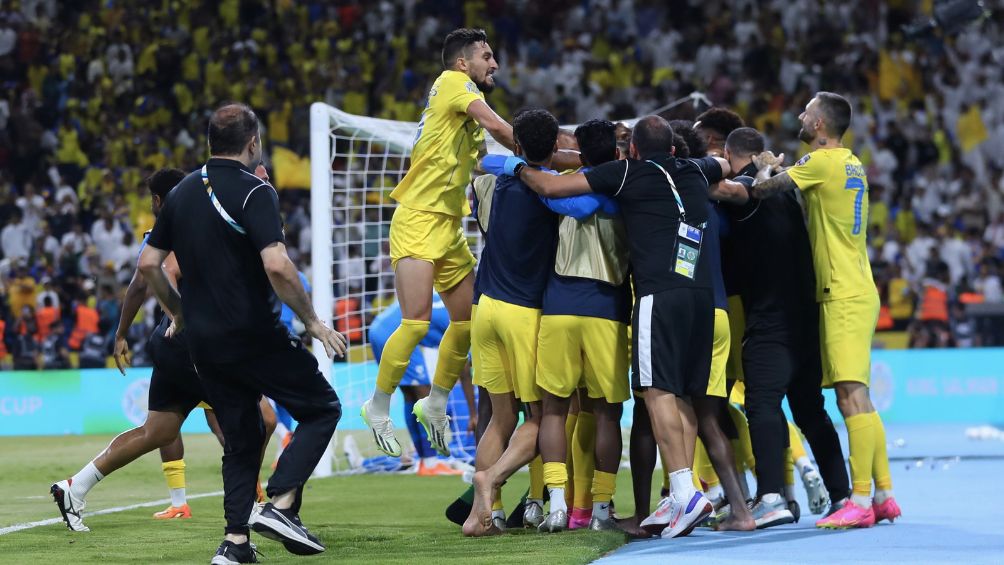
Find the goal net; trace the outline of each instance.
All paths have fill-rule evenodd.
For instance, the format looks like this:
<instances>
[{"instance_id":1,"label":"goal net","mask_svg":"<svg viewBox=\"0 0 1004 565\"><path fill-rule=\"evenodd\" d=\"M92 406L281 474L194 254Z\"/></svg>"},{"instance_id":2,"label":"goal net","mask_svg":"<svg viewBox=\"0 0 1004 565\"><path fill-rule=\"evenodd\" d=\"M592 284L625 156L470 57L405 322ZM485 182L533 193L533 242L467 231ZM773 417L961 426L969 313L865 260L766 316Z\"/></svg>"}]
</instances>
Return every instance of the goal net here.
<instances>
[{"instance_id":1,"label":"goal net","mask_svg":"<svg viewBox=\"0 0 1004 565\"><path fill-rule=\"evenodd\" d=\"M316 311L324 320L349 338L350 348L345 360L332 363L324 357L324 350L315 343L314 351L322 368L341 398L343 413L338 432L367 429L360 416L360 407L371 394L376 382L377 367L369 340L369 326L375 316L395 301L394 277L389 256L389 227L396 204L388 195L408 171L410 155L418 124L353 115L322 103L311 105L311 242L312 298ZM467 432L468 410L461 388L457 386L451 395L453 455L463 458L473 457L473 435ZM345 470L348 463L343 449L335 448L329 464L317 470L319 475ZM465 218L464 228L475 257L480 253L481 238L475 219ZM405 430L403 396L395 393L391 408L391 415L398 430ZM364 455L376 454L368 440L357 442ZM490 140L490 151L510 153L506 148Z\"/></svg>"}]
</instances>

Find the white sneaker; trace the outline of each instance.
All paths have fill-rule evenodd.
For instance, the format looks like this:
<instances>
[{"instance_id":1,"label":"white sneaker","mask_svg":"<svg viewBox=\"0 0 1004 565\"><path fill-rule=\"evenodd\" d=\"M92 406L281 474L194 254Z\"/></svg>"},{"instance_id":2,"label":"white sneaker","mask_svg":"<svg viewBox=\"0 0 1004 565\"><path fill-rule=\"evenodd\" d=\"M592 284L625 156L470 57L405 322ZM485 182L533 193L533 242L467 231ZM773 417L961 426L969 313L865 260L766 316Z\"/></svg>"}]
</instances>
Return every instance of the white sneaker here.
<instances>
[{"instance_id":1,"label":"white sneaker","mask_svg":"<svg viewBox=\"0 0 1004 565\"><path fill-rule=\"evenodd\" d=\"M429 409L426 405L427 401L427 397L418 400L414 405L412 412L425 429L430 443L442 456L450 456L449 444L450 438L450 431L449 426L450 418L445 412L439 413L437 411Z\"/></svg>"},{"instance_id":2,"label":"white sneaker","mask_svg":"<svg viewBox=\"0 0 1004 565\"><path fill-rule=\"evenodd\" d=\"M809 509L812 514L819 515L826 511L830 504L830 498L820 475L815 469L810 468L804 472L801 476L807 495L809 504Z\"/></svg>"},{"instance_id":3,"label":"white sneaker","mask_svg":"<svg viewBox=\"0 0 1004 565\"><path fill-rule=\"evenodd\" d=\"M63 480L51 485L50 492L68 528L73 531L82 532L90 531L88 527L82 522L82 512L86 504L83 499L76 498L72 493L70 486L70 480Z\"/></svg>"},{"instance_id":4,"label":"white sneaker","mask_svg":"<svg viewBox=\"0 0 1004 565\"><path fill-rule=\"evenodd\" d=\"M364 463L364 459L353 436L347 435L343 441L343 452L349 463L350 468L354 470L362 469Z\"/></svg>"},{"instance_id":5,"label":"white sneaker","mask_svg":"<svg viewBox=\"0 0 1004 565\"><path fill-rule=\"evenodd\" d=\"M700 492L695 492L688 502L678 502L673 494L662 500L654 513L641 522L640 526L650 532L659 533L664 538L672 538L686 536L703 520L713 512L713 507L710 501Z\"/></svg>"},{"instance_id":6,"label":"white sneaker","mask_svg":"<svg viewBox=\"0 0 1004 565\"><path fill-rule=\"evenodd\" d=\"M402 453L402 448L394 432L394 428L390 417L380 418L372 417L368 414L371 402L371 400L367 400L361 407L361 417L371 430L377 447L382 452L393 457L400 457Z\"/></svg>"}]
</instances>

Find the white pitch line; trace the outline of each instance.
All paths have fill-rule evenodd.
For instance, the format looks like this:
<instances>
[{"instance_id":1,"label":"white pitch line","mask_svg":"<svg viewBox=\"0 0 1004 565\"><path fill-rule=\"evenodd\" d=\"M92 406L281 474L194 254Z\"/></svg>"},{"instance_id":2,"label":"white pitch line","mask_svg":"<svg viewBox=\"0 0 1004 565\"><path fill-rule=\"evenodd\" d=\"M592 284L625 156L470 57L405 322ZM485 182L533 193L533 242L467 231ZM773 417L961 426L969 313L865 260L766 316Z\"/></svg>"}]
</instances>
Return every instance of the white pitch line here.
<instances>
[{"instance_id":1,"label":"white pitch line","mask_svg":"<svg viewBox=\"0 0 1004 565\"><path fill-rule=\"evenodd\" d=\"M84 513L84 518L101 515L121 512L141 508L159 506L171 502L170 498L124 506L105 509ZM59 517L32 522L19 524L6 527L0 528L0 536L37 527L55 524L63 523L63 519ZM223 490L219 491L186 496L188 500L223 495Z\"/></svg>"}]
</instances>

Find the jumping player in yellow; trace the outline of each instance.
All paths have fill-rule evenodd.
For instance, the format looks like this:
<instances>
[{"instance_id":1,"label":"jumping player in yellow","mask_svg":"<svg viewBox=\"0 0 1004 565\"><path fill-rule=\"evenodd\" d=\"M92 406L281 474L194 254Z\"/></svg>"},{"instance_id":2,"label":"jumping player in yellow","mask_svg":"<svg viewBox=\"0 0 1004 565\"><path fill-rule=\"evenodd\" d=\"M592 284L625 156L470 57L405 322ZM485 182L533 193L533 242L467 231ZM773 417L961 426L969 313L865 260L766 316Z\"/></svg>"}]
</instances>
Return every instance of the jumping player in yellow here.
<instances>
[{"instance_id":1,"label":"jumping player in yellow","mask_svg":"<svg viewBox=\"0 0 1004 565\"><path fill-rule=\"evenodd\" d=\"M868 224L868 186L863 165L840 141L851 121L851 105L841 95L820 91L806 106L800 117L802 125L798 138L810 146L811 151L790 168L772 177L782 158L765 152L754 159L758 170L752 191L755 198L765 198L783 191L799 188L807 203L809 233L816 278L816 298L820 305L820 333L824 386L835 387L839 408L845 419L849 437L852 496L841 508L817 522L817 527L828 528L870 527L882 519L894 520L902 514L893 496L884 427L869 397L871 342L879 310L879 300L866 250L866 228ZM872 480L875 484L875 497L871 497Z\"/></svg>"},{"instance_id":2,"label":"jumping player in yellow","mask_svg":"<svg viewBox=\"0 0 1004 565\"><path fill-rule=\"evenodd\" d=\"M449 455L446 400L465 365L470 344L470 327L475 261L462 230L462 218L472 213L465 192L479 154L485 151L485 130L503 145L514 149L512 127L488 106L483 95L494 87L493 73L499 68L483 30L458 29L446 36L442 53L444 70L433 84L416 136L409 171L390 196L399 203L390 226L390 251L403 322L387 341L379 366L376 390L362 408L363 419L371 429L378 448L391 456L402 455L389 415L390 398L406 370L412 352L427 333L430 322L433 287L438 292L450 314L451 321L441 340L438 362L430 395L416 403L414 412L427 431L432 446L443 455Z\"/></svg>"}]
</instances>

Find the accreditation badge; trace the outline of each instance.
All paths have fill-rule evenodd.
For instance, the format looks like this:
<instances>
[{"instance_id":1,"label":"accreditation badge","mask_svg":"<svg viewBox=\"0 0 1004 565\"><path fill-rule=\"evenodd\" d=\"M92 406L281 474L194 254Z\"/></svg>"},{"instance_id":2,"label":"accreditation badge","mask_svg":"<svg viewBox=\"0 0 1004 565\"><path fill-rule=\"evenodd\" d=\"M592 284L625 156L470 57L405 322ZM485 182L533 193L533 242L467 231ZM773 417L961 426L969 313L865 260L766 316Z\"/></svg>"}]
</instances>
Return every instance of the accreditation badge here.
<instances>
[{"instance_id":1,"label":"accreditation badge","mask_svg":"<svg viewBox=\"0 0 1004 565\"><path fill-rule=\"evenodd\" d=\"M692 226L684 222L680 222L679 227L677 240L675 262L673 267L673 271L692 280L696 278L696 271L699 259L703 234L702 228Z\"/></svg>"}]
</instances>

